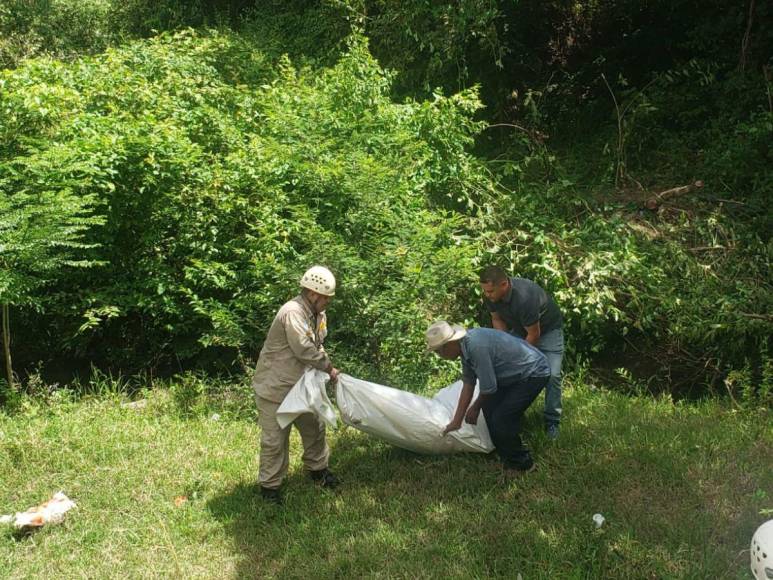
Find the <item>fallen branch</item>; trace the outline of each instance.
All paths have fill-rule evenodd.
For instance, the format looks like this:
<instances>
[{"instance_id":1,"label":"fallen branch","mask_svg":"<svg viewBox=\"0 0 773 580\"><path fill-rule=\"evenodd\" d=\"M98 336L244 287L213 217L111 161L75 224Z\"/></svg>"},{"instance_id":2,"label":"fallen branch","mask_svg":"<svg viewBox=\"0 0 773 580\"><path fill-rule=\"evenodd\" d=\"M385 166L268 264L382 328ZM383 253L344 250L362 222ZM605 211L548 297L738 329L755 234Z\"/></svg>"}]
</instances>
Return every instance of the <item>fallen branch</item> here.
<instances>
[{"instance_id":1,"label":"fallen branch","mask_svg":"<svg viewBox=\"0 0 773 580\"><path fill-rule=\"evenodd\" d=\"M726 250L725 246L716 245L714 246L702 246L690 248L688 248L688 251L695 252L707 251Z\"/></svg>"},{"instance_id":2,"label":"fallen branch","mask_svg":"<svg viewBox=\"0 0 773 580\"><path fill-rule=\"evenodd\" d=\"M516 124L506 123L497 123L486 126L484 129L488 129L500 127L507 127L516 129L521 131L528 135L532 140L540 144L542 144L547 137L548 136L536 130L531 130L524 127Z\"/></svg>"},{"instance_id":3,"label":"fallen branch","mask_svg":"<svg viewBox=\"0 0 773 580\"><path fill-rule=\"evenodd\" d=\"M664 200L680 196L701 188L704 186L704 182L700 180L692 184L674 188L663 191L648 199L645 203L645 208L652 210L656 210Z\"/></svg>"},{"instance_id":4,"label":"fallen branch","mask_svg":"<svg viewBox=\"0 0 773 580\"><path fill-rule=\"evenodd\" d=\"M762 320L769 322L773 322L773 315L762 314L758 314L739 312L738 314L746 318Z\"/></svg>"}]
</instances>

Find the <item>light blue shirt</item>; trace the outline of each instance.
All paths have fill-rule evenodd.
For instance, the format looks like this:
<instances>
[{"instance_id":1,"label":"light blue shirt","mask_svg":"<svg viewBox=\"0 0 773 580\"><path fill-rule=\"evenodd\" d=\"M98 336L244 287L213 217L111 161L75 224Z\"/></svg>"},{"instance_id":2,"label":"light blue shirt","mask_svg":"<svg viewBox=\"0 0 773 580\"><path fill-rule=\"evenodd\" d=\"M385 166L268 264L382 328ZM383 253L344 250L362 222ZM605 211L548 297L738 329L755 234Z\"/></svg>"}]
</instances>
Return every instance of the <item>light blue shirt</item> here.
<instances>
[{"instance_id":1,"label":"light blue shirt","mask_svg":"<svg viewBox=\"0 0 773 580\"><path fill-rule=\"evenodd\" d=\"M481 394L494 394L501 383L506 385L526 381L533 378L550 376L550 367L544 354L524 340L513 336L503 331L486 328L472 328L461 340L463 378L465 382L474 384L477 378Z\"/></svg>"}]
</instances>

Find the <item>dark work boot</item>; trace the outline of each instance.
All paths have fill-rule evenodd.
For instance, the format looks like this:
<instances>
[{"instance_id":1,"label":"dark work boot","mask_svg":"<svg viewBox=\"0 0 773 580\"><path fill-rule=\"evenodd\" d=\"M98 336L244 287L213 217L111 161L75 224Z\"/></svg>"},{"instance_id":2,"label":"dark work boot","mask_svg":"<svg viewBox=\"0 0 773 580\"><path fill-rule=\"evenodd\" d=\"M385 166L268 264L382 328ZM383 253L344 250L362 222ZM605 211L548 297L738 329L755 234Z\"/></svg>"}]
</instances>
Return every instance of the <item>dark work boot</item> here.
<instances>
[{"instance_id":1,"label":"dark work boot","mask_svg":"<svg viewBox=\"0 0 773 580\"><path fill-rule=\"evenodd\" d=\"M271 503L278 505L283 505L283 500L281 492L279 488L273 489L271 488L261 487L261 495L264 500Z\"/></svg>"},{"instance_id":2,"label":"dark work boot","mask_svg":"<svg viewBox=\"0 0 773 580\"><path fill-rule=\"evenodd\" d=\"M324 469L309 472L311 479L316 482L322 487L328 489L335 489L339 484L338 478L327 468L322 468Z\"/></svg>"},{"instance_id":3,"label":"dark work boot","mask_svg":"<svg viewBox=\"0 0 773 580\"><path fill-rule=\"evenodd\" d=\"M529 473L534 472L537 468L536 463L531 463L531 465L527 467L519 467L504 465L504 474L506 478L511 479L518 479L522 478Z\"/></svg>"}]
</instances>

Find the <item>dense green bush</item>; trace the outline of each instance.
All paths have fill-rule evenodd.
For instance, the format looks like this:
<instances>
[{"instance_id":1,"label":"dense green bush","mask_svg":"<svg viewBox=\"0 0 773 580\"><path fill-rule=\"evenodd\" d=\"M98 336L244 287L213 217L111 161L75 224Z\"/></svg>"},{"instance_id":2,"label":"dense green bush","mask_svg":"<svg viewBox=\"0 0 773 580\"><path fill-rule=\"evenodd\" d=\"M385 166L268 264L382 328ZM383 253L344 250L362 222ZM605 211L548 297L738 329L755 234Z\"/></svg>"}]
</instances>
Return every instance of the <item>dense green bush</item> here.
<instances>
[{"instance_id":1,"label":"dense green bush","mask_svg":"<svg viewBox=\"0 0 773 580\"><path fill-rule=\"evenodd\" d=\"M699 194L707 200L688 198L688 206L668 204L660 212L649 212L639 204L619 200L615 194L585 194L565 178L538 193L536 183L520 180L510 195L496 197L484 218L483 241L492 259L511 268L515 273L534 279L553 292L564 311L572 350L580 354L606 353L605 359L627 350L631 359L651 372L660 370L663 378L688 375L687 382L713 382L717 387L730 369L752 368L757 379L771 357L767 338L772 325L773 283L769 267L772 249L763 225L770 218L752 201L741 205L716 200L721 194L711 185ZM738 216L738 208L752 215Z\"/></svg>"},{"instance_id":2,"label":"dense green bush","mask_svg":"<svg viewBox=\"0 0 773 580\"><path fill-rule=\"evenodd\" d=\"M109 27L109 16L112 5L111 0L92 0L76 2L69 0L3 0L0 4L0 68L13 67L23 59L45 54L62 56L103 49L113 40L118 39L117 31Z\"/></svg>"},{"instance_id":3,"label":"dense green bush","mask_svg":"<svg viewBox=\"0 0 773 580\"><path fill-rule=\"evenodd\" d=\"M341 279L341 291L331 308L331 350L349 369L410 383L438 363L420 352L424 323L439 315L470 323L483 321L475 277L476 268L494 260L542 283L556 295L566 315L572 350L582 354L614 351L621 346L664 363L685 362L720 380L728 369L754 382L769 365L771 217L766 201L772 184L770 82L762 73L773 37L763 25L770 9L758 3L743 66L736 51L747 8L712 0L696 20L692 2L503 2L488 0L392 3L375 0L188 2L41 1L0 3L0 60L13 68L0 77L0 189L3 207L21 207L22 193L51 191L50 199L78 201L105 223L90 229L79 259L102 266L77 273L62 263L45 274L46 293L28 294L34 304L16 318L17 345L28 362L67 353L85 361L131 369L253 357L277 306L293 294L297 277L310 262L328 263ZM648 192L699 180L707 182L700 195L686 197L654 214L640 208ZM186 32L104 49L160 29L237 23L242 35ZM0 281L20 275L1 259ZM353 28L370 36L376 63L362 35L348 36ZM477 81L482 86L443 97ZM487 169L470 151L491 159ZM397 102L395 95L424 95Z\"/></svg>"},{"instance_id":4,"label":"dense green bush","mask_svg":"<svg viewBox=\"0 0 773 580\"><path fill-rule=\"evenodd\" d=\"M0 68L13 68L24 59L44 55L67 59L99 52L133 38L151 36L163 31L177 30L188 27L234 25L239 22L243 13L255 3L248 0L0 0Z\"/></svg>"},{"instance_id":5,"label":"dense green bush","mask_svg":"<svg viewBox=\"0 0 773 580\"><path fill-rule=\"evenodd\" d=\"M436 362L421 354L424 325L436 314L463 316L466 308L452 298L469 287L475 243L462 235L469 226L455 207L468 207L491 187L485 172L465 151L479 125L469 119L478 106L474 91L422 103L395 104L389 99L390 77L372 59L363 40L355 37L338 64L319 73L294 68L286 59L272 66L247 44L230 35L185 33L132 44L71 63L37 59L4 74L0 125L17 138L7 145L0 166L5 183L36 178L51 184L67 182L67 187L83 196L96 195L104 225L93 229L87 241L99 245L91 257L105 266L76 274L64 271L40 300L49 315L43 321L29 315L27 329L45 323L55 351L67 345L70 351L100 363L136 368L228 350L254 356L277 307L296 291L297 279L307 266L318 261L329 265L339 276L342 288L331 310L333 349L356 350L357 358L403 379ZM1 193L14 197L10 186Z\"/></svg>"}]
</instances>

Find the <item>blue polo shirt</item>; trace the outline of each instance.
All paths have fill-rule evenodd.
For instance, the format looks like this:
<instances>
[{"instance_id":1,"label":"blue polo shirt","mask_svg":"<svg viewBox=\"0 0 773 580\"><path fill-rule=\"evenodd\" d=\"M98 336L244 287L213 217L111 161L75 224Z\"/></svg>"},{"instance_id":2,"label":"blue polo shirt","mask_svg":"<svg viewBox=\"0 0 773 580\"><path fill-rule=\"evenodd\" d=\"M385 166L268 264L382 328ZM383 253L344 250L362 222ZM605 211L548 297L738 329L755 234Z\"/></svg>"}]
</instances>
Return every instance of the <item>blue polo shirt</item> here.
<instances>
[{"instance_id":1,"label":"blue polo shirt","mask_svg":"<svg viewBox=\"0 0 773 580\"><path fill-rule=\"evenodd\" d=\"M492 394L496 392L499 385L508 385L534 378L550 376L550 368L545 355L524 340L502 331L486 328L472 328L461 340L463 378L465 382L474 384L477 378L481 394Z\"/></svg>"}]
</instances>

